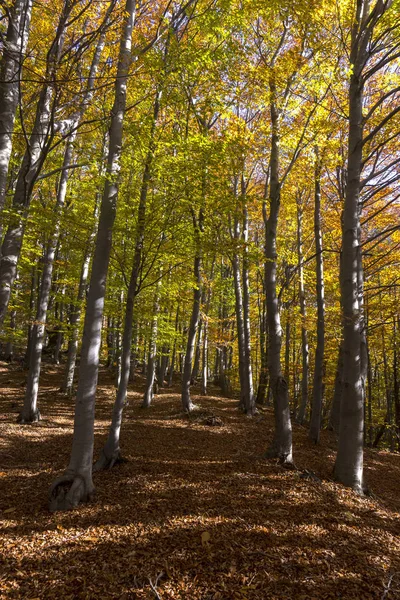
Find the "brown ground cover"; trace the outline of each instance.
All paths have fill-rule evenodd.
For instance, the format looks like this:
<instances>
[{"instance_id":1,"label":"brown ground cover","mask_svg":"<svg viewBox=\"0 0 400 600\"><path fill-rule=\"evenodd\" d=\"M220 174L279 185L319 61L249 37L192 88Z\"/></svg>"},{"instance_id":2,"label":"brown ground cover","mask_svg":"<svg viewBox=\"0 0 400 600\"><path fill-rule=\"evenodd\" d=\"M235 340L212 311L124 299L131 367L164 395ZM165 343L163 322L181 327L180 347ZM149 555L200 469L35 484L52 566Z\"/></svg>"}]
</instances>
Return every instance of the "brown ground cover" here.
<instances>
[{"instance_id":1,"label":"brown ground cover","mask_svg":"<svg viewBox=\"0 0 400 600\"><path fill-rule=\"evenodd\" d=\"M194 397L199 408L191 419L181 414L178 389L160 391L151 410L140 409L140 381L130 393L122 435L122 449L128 461L110 471L94 475L97 492L95 501L71 512L50 514L47 509L47 491L55 477L67 466L71 444L73 409L71 402L58 391L62 371L46 365L38 404L44 420L32 426L20 426L14 421L23 397L25 373L2 363L0 371L0 522L0 597L24 599L157 599L212 600L223 599L400 599L400 455L366 450L366 475L374 495L364 499L331 481L335 442L333 435L323 431L321 446L312 446L303 427L294 428L294 452L298 471L286 471L262 457L273 427L272 411L267 410L250 420L236 410L236 400L220 398L216 387L207 398ZM99 388L95 440L97 454L104 442L115 392L109 375L102 371Z\"/></svg>"}]
</instances>

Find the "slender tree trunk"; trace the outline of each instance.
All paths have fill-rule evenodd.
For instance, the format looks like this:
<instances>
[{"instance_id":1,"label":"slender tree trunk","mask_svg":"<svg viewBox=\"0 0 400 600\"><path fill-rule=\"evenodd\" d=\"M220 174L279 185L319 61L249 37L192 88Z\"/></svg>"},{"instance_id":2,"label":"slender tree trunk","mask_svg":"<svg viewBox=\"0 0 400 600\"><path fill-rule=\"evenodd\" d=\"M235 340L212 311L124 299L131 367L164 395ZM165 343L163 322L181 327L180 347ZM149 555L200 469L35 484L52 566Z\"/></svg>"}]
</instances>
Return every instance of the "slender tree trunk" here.
<instances>
[{"instance_id":1,"label":"slender tree trunk","mask_svg":"<svg viewBox=\"0 0 400 600\"><path fill-rule=\"evenodd\" d=\"M154 396L154 392L156 369L157 336L158 334L158 315L160 307L159 304L159 291L157 290L154 302L153 311L153 316L151 328L151 334L149 348L149 353L147 373L145 390L142 405L143 408L149 408L152 402Z\"/></svg>"},{"instance_id":2,"label":"slender tree trunk","mask_svg":"<svg viewBox=\"0 0 400 600\"><path fill-rule=\"evenodd\" d=\"M168 387L171 387L173 382L173 377L175 365L176 357L177 336L179 329L179 305L178 305L176 313L175 324L175 331L173 347L171 360L170 367L168 375Z\"/></svg>"},{"instance_id":3,"label":"slender tree trunk","mask_svg":"<svg viewBox=\"0 0 400 600\"><path fill-rule=\"evenodd\" d=\"M123 130L123 122L126 105L128 71L131 61L131 41L135 10L135 0L126 0L123 30L121 38L115 89L114 105L111 113L110 136L106 176L102 200L86 311L75 412L73 443L69 467L63 476L55 481L50 491L50 510L63 510L75 507L79 503L92 497L94 490L92 478L92 464L93 454L95 397L98 377L99 357L106 285L118 191L119 167Z\"/></svg>"},{"instance_id":4,"label":"slender tree trunk","mask_svg":"<svg viewBox=\"0 0 400 600\"><path fill-rule=\"evenodd\" d=\"M102 450L101 454L95 465L95 470L111 468L121 459L119 443L123 412L126 401L131 365L131 355L134 324L134 311L135 299L138 289L140 270L142 259L146 219L147 198L151 175L151 169L155 147L154 142L155 131L160 107L161 88L156 93L153 111L153 117L149 148L146 159L143 175L139 201L134 257L127 295L122 344L121 369L121 375L113 409L111 425L106 443ZM147 366L147 377L149 374L151 365ZM144 354L144 366L145 364L145 352Z\"/></svg>"},{"instance_id":5,"label":"slender tree trunk","mask_svg":"<svg viewBox=\"0 0 400 600\"><path fill-rule=\"evenodd\" d=\"M191 384L193 385L197 380L200 367L200 363L201 351L203 343L203 319L200 317L199 322L197 336L195 348L195 355L191 378ZM201 295L203 296L201 301L204 302L204 293Z\"/></svg>"},{"instance_id":6,"label":"slender tree trunk","mask_svg":"<svg viewBox=\"0 0 400 600\"><path fill-rule=\"evenodd\" d=\"M5 204L8 171L13 142L12 138L15 120L15 115L19 99L19 89L22 67L28 40L30 26L32 6L32 0L15 0L13 5L9 10L9 19L0 67L0 240L2 239L3 225L3 211Z\"/></svg>"},{"instance_id":7,"label":"slender tree trunk","mask_svg":"<svg viewBox=\"0 0 400 600\"><path fill-rule=\"evenodd\" d=\"M301 387L301 397L299 410L296 421L300 424L304 423L308 404L308 389L309 367L309 355L308 334L306 322L306 305L304 279L303 256L303 239L302 230L303 210L300 204L302 198L299 198L297 205L297 239L298 253L299 275L299 295L300 305L301 327L302 370Z\"/></svg>"},{"instance_id":8,"label":"slender tree trunk","mask_svg":"<svg viewBox=\"0 0 400 600\"><path fill-rule=\"evenodd\" d=\"M268 384L268 370L267 347L267 330L266 307L265 298L264 297L261 304L260 317L260 369L256 400L256 404L265 405L266 401ZM263 288L263 293L265 297L265 292Z\"/></svg>"},{"instance_id":9,"label":"slender tree trunk","mask_svg":"<svg viewBox=\"0 0 400 600\"><path fill-rule=\"evenodd\" d=\"M33 322L34 318L37 296L38 270L37 264L32 267L31 278L31 285L29 305L29 321L27 335L27 343L24 363L27 368L29 368L30 361L30 357L32 346L32 340Z\"/></svg>"},{"instance_id":10,"label":"slender tree trunk","mask_svg":"<svg viewBox=\"0 0 400 600\"><path fill-rule=\"evenodd\" d=\"M57 28L55 37L47 56L45 83L39 96L33 128L17 179L13 201L13 215L10 221L2 244L0 266L0 325L3 321L6 313L17 272L17 267L23 240L26 218L30 203L35 182L40 172L47 153L47 141L50 134L51 118L51 103L54 86L46 83L54 79L58 62L62 51L67 20L71 7L69 0L65 0L63 9Z\"/></svg>"},{"instance_id":11,"label":"slender tree trunk","mask_svg":"<svg viewBox=\"0 0 400 600\"><path fill-rule=\"evenodd\" d=\"M269 203L269 215L265 225L265 272L267 307L268 337L268 365L270 386L273 398L275 422L275 429L272 445L268 451L267 456L279 458L282 464L289 466L293 465L292 450L292 431L287 383L282 374L281 361L281 354L282 333L277 293L277 232L280 202L279 157L279 144L278 113L274 98L276 94L275 83L271 77L270 88L272 98L271 107L272 136L271 143L270 168Z\"/></svg>"},{"instance_id":12,"label":"slender tree trunk","mask_svg":"<svg viewBox=\"0 0 400 600\"><path fill-rule=\"evenodd\" d=\"M203 344L202 353L202 359L201 382L201 391L202 395L207 396L208 376L208 323L207 316L204 320Z\"/></svg>"},{"instance_id":13,"label":"slender tree trunk","mask_svg":"<svg viewBox=\"0 0 400 600\"><path fill-rule=\"evenodd\" d=\"M245 339L243 313L243 295L240 274L240 267L239 256L235 254L232 264L233 268L233 272L235 295L235 307L236 319L238 351L239 365L240 397L240 407L245 411L248 403L247 400L247 395L248 387L246 379L246 370Z\"/></svg>"},{"instance_id":14,"label":"slender tree trunk","mask_svg":"<svg viewBox=\"0 0 400 600\"><path fill-rule=\"evenodd\" d=\"M243 240L244 244L242 269L243 291L243 318L244 340L245 345L244 350L245 363L244 367L246 372L245 375L246 388L245 409L246 414L253 415L255 409L252 371L251 350L250 310L249 268L248 249L248 216L247 205L243 206ZM242 179L242 197L244 194L243 177Z\"/></svg>"},{"instance_id":15,"label":"slender tree trunk","mask_svg":"<svg viewBox=\"0 0 400 600\"><path fill-rule=\"evenodd\" d=\"M324 384L324 354L325 332L325 311L324 288L323 255L323 247L321 217L321 195L320 178L321 166L317 152L315 171L314 220L314 228L316 259L316 284L317 306L317 343L315 357L312 406L309 436L312 441L317 444L319 441L321 424Z\"/></svg>"},{"instance_id":16,"label":"slender tree trunk","mask_svg":"<svg viewBox=\"0 0 400 600\"><path fill-rule=\"evenodd\" d=\"M94 231L88 244L85 253L84 259L82 265L76 304L72 306L70 320L70 325L72 331L68 346L67 360L65 370L64 381L61 390L70 396L72 395L74 376L77 356L79 327L81 315L81 305L87 290L87 283L89 271L89 267L91 256L91 251L92 241L94 237Z\"/></svg>"},{"instance_id":17,"label":"slender tree trunk","mask_svg":"<svg viewBox=\"0 0 400 600\"><path fill-rule=\"evenodd\" d=\"M398 342L400 319L395 317L394 316L393 323L394 327L393 328L394 341L393 356L393 372L394 396L395 418L396 431L397 437L398 451L400 451L400 386L398 368Z\"/></svg>"},{"instance_id":18,"label":"slender tree trunk","mask_svg":"<svg viewBox=\"0 0 400 600\"><path fill-rule=\"evenodd\" d=\"M201 257L199 244L198 242L194 264L194 270L195 286L193 292L193 305L188 334L185 358L184 363L182 379L182 406L184 411L191 412L194 408L190 395L190 386L192 370L192 364L194 352L196 333L198 325L200 313L201 293Z\"/></svg>"},{"instance_id":19,"label":"slender tree trunk","mask_svg":"<svg viewBox=\"0 0 400 600\"><path fill-rule=\"evenodd\" d=\"M54 356L53 360L56 365L60 364L60 359L61 351L64 340L63 324L64 320L64 302L61 300L58 304L58 322L57 329L56 342L54 352ZM61 296L65 296L65 286L63 286L61 292Z\"/></svg>"}]
</instances>

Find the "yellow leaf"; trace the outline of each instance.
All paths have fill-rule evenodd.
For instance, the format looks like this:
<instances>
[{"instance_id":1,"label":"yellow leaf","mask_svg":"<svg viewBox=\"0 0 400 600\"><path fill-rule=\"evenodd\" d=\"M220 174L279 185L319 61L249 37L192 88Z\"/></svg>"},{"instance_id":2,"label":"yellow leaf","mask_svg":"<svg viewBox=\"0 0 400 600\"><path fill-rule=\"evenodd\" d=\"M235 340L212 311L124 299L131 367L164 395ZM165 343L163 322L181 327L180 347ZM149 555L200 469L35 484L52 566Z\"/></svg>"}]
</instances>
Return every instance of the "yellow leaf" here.
<instances>
[{"instance_id":1,"label":"yellow leaf","mask_svg":"<svg viewBox=\"0 0 400 600\"><path fill-rule=\"evenodd\" d=\"M8 514L13 512L16 511L16 508L14 507L7 509L4 511L4 514Z\"/></svg>"},{"instance_id":2,"label":"yellow leaf","mask_svg":"<svg viewBox=\"0 0 400 600\"><path fill-rule=\"evenodd\" d=\"M208 544L210 541L211 537L209 533L207 532L203 532L201 536L201 542L203 546L208 545Z\"/></svg>"}]
</instances>

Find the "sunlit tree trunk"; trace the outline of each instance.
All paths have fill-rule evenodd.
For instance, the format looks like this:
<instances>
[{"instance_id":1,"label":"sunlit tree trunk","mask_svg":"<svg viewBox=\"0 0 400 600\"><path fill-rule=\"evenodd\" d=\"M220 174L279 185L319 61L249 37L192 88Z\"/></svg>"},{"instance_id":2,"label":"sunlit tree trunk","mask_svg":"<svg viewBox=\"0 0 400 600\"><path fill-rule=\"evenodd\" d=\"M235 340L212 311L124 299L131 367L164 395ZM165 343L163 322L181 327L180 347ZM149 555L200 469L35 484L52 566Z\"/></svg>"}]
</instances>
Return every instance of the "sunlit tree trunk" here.
<instances>
[{"instance_id":1,"label":"sunlit tree trunk","mask_svg":"<svg viewBox=\"0 0 400 600\"><path fill-rule=\"evenodd\" d=\"M152 402L154 395L154 390L156 371L156 358L157 346L158 324L158 316L160 308L159 303L159 284L155 296L153 310L153 315L151 327L150 338L148 361L146 383L142 406L144 408L149 408Z\"/></svg>"},{"instance_id":2,"label":"sunlit tree trunk","mask_svg":"<svg viewBox=\"0 0 400 600\"><path fill-rule=\"evenodd\" d=\"M54 79L63 46L67 21L71 6L69 0L65 0L62 13L60 17L54 40L47 55L45 83L40 93L36 109L35 121L33 127L18 175L13 198L13 215L10 221L2 244L0 264L0 323L3 322L9 302L12 288L17 274L17 267L22 245L25 227L25 222L31 199L34 185L40 172L47 153L47 143L51 130L52 111L51 102L53 94L54 86L46 84Z\"/></svg>"},{"instance_id":3,"label":"sunlit tree trunk","mask_svg":"<svg viewBox=\"0 0 400 600\"><path fill-rule=\"evenodd\" d=\"M123 130L123 123L126 105L128 71L131 61L131 41L135 11L135 0L127 0L125 8L123 31L121 38L115 88L114 104L111 113L110 136L105 185L102 199L88 296L82 345L79 377L75 409L73 442L69 467L63 476L55 481L50 491L50 509L54 511L72 508L81 502L91 498L94 491L92 476L92 463L93 455L95 398L98 377L99 357L107 275L111 249L113 224L115 217L118 189L119 167Z\"/></svg>"},{"instance_id":4,"label":"sunlit tree trunk","mask_svg":"<svg viewBox=\"0 0 400 600\"><path fill-rule=\"evenodd\" d=\"M197 217L192 213L196 242L196 253L194 261L194 279L193 302L188 334L184 364L182 378L182 392L181 397L182 403L182 407L185 412L189 412L193 410L194 406L190 396L190 387L196 334L199 321L202 290L201 265L201 236L203 229L204 214L201 208Z\"/></svg>"},{"instance_id":5,"label":"sunlit tree trunk","mask_svg":"<svg viewBox=\"0 0 400 600\"><path fill-rule=\"evenodd\" d=\"M281 359L282 330L280 320L277 292L277 232L280 204L279 155L279 138L278 113L275 101L276 91L275 82L271 76L270 87L272 100L270 106L272 129L270 164L269 203L269 214L265 225L265 266L268 334L268 363L270 387L272 393L274 406L275 428L273 442L266 456L277 457L284 464L289 465L293 464L292 451L292 431L287 383L282 374Z\"/></svg>"},{"instance_id":6,"label":"sunlit tree trunk","mask_svg":"<svg viewBox=\"0 0 400 600\"><path fill-rule=\"evenodd\" d=\"M14 129L15 117L19 99L19 88L22 68L27 45L30 26L32 6L32 0L15 0L9 11L9 19L0 66L0 240L2 239L3 225L3 211L5 203L8 171L13 142L12 138Z\"/></svg>"},{"instance_id":7,"label":"sunlit tree trunk","mask_svg":"<svg viewBox=\"0 0 400 600\"><path fill-rule=\"evenodd\" d=\"M356 20L352 30L350 62L353 66L349 89L349 128L347 170L347 181L342 221L342 251L340 277L341 291L341 303L343 318L343 337L344 357L343 384L340 417L338 448L335 466L335 476L338 481L360 492L363 490L363 450L364 428L364 395L361 358L361 337L362 333L361 310L359 299L359 271L362 266L361 250L359 237L360 215L359 209L362 160L363 124L363 88L362 71L365 64L368 40L372 32L367 28L363 29L368 18L369 4L366 0L358 0Z\"/></svg>"},{"instance_id":8,"label":"sunlit tree trunk","mask_svg":"<svg viewBox=\"0 0 400 600\"><path fill-rule=\"evenodd\" d=\"M77 132L76 128L85 111L87 105L91 98L97 71L104 43L104 36L101 36L93 59L89 77L87 91L80 110L74 121L74 130L67 142L65 149L61 174L57 192L57 197L54 212L54 228L49 240L45 254L38 305L35 322L32 333L32 350L30 356L29 370L24 405L19 417L20 423L28 423L36 421L41 417L37 407L37 399L41 366L42 352L52 281L54 262L57 247L59 242L62 211L64 207L67 193L67 186L70 172L69 168L72 163L74 144ZM55 361L58 365L58 357L56 356Z\"/></svg>"},{"instance_id":9,"label":"sunlit tree trunk","mask_svg":"<svg viewBox=\"0 0 400 600\"><path fill-rule=\"evenodd\" d=\"M300 425L304 422L306 414L308 402L308 389L309 367L309 354L308 335L306 319L306 304L304 278L303 255L303 235L302 231L303 215L303 209L301 205L301 198L298 198L297 205L297 242L299 273L299 295L301 323L301 344L302 366L301 389L301 395L299 411L296 420Z\"/></svg>"},{"instance_id":10,"label":"sunlit tree trunk","mask_svg":"<svg viewBox=\"0 0 400 600\"><path fill-rule=\"evenodd\" d=\"M309 435L310 439L315 443L319 442L321 424L324 382L324 355L325 333L325 311L324 288L323 255L323 245L321 219L321 192L320 175L321 167L319 158L317 152L315 171L314 212L314 229L316 260L316 284L317 306L317 343L315 355L311 417Z\"/></svg>"},{"instance_id":11,"label":"sunlit tree trunk","mask_svg":"<svg viewBox=\"0 0 400 600\"><path fill-rule=\"evenodd\" d=\"M145 234L147 201L149 185L151 178L151 171L155 148L154 143L154 138L160 106L161 90L157 89L153 109L153 118L150 135L150 142L144 168L139 200L137 224L135 236L135 249L126 302L122 344L121 367L121 374L113 410L110 428L107 440L94 469L99 470L112 467L120 458L120 448L119 443L123 412L126 401L131 365L132 340L134 327L134 314L135 298L138 291L139 278L142 259ZM151 364L147 364L147 378L150 371L155 371ZM157 327L157 320L154 326Z\"/></svg>"}]
</instances>

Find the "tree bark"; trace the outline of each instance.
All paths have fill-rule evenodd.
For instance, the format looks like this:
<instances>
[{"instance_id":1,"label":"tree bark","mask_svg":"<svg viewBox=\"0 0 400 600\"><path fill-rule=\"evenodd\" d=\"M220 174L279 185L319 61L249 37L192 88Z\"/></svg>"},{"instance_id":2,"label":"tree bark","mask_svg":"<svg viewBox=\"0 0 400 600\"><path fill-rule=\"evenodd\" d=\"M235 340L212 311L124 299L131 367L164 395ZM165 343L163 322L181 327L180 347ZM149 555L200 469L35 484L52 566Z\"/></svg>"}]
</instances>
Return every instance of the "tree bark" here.
<instances>
[{"instance_id":1,"label":"tree bark","mask_svg":"<svg viewBox=\"0 0 400 600\"><path fill-rule=\"evenodd\" d=\"M343 341L342 339L339 346L337 364L334 387L334 391L330 413L328 428L338 434L339 432L340 414L343 386L344 351Z\"/></svg>"},{"instance_id":2,"label":"tree bark","mask_svg":"<svg viewBox=\"0 0 400 600\"><path fill-rule=\"evenodd\" d=\"M34 185L40 172L47 153L47 141L50 134L51 124L51 102L53 94L54 86L46 83L54 79L63 46L68 17L71 7L69 0L65 0L62 13L59 20L54 40L47 55L45 83L39 96L33 128L23 160L18 174L13 201L13 215L10 221L2 244L0 264L0 325L5 317L17 271L17 267L22 245L25 227L25 222L31 199Z\"/></svg>"},{"instance_id":3,"label":"tree bark","mask_svg":"<svg viewBox=\"0 0 400 600\"><path fill-rule=\"evenodd\" d=\"M154 302L153 311L153 316L151 328L149 350L146 384L142 405L143 408L149 408L152 402L154 395L154 390L156 370L157 334L158 336L158 314L160 309L159 302L159 290L157 289ZM159 288L159 283L157 287Z\"/></svg>"},{"instance_id":4,"label":"tree bark","mask_svg":"<svg viewBox=\"0 0 400 600\"><path fill-rule=\"evenodd\" d=\"M311 418L309 436L312 441L317 444L320 436L322 409L324 386L324 355L325 333L325 311L324 288L323 253L323 244L321 220L321 188L320 179L321 169L320 160L317 151L316 155L315 176L314 211L314 229L316 260L316 284L317 306L317 343L315 357Z\"/></svg>"},{"instance_id":5,"label":"tree bark","mask_svg":"<svg viewBox=\"0 0 400 600\"><path fill-rule=\"evenodd\" d=\"M81 109L75 119L74 124L74 131L67 141L64 153L62 169L57 192L57 197L54 212L54 228L49 240L45 256L38 306L35 323L32 333L32 351L30 357L29 370L24 405L19 417L19 423L29 423L39 420L40 414L37 408L37 399L41 366L42 352L50 296L55 255L60 237L60 219L65 203L70 172L69 167L72 163L74 143L77 133L76 129L92 96L96 74L104 44L104 36L101 36L95 52L90 71L87 90L83 100ZM56 351L55 361L58 365L61 339L59 335Z\"/></svg>"},{"instance_id":6,"label":"tree bark","mask_svg":"<svg viewBox=\"0 0 400 600\"><path fill-rule=\"evenodd\" d=\"M268 364L270 387L273 397L275 424L274 438L271 446L267 453L268 457L277 457L283 465L293 466L292 450L292 431L287 383L282 374L281 359L282 330L280 320L280 313L278 303L276 278L277 274L277 232L280 204L280 197L281 189L279 175L279 118L275 98L277 93L273 76L271 76L270 84L271 100L270 108L272 129L270 164L269 201L269 215L265 223L265 272L267 307L268 337Z\"/></svg>"},{"instance_id":7,"label":"tree bark","mask_svg":"<svg viewBox=\"0 0 400 600\"><path fill-rule=\"evenodd\" d=\"M73 442L69 467L63 476L55 481L50 490L50 510L65 510L75 507L82 501L88 500L93 496L94 488L92 477L92 464L93 454L95 398L98 377L99 357L107 275L111 249L113 224L115 217L118 190L119 168L123 130L123 123L126 105L128 71L131 63L131 41L135 12L135 0L126 0L123 29L121 38L115 88L114 104L111 112L110 137L105 183L102 200L86 310L75 412Z\"/></svg>"},{"instance_id":8,"label":"tree bark","mask_svg":"<svg viewBox=\"0 0 400 600\"><path fill-rule=\"evenodd\" d=\"M343 387L341 404L338 449L335 466L335 479L361 493L363 492L364 395L361 359L361 316L358 281L362 260L359 236L360 218L359 210L361 179L363 131L363 87L362 70L365 65L367 48L371 33L371 29L364 26L368 19L369 5L366 0L358 0L356 17L352 32L350 62L353 66L349 89L349 127L347 169L347 181L342 221L342 251L340 277L341 291L341 303L343 318L343 340L344 354Z\"/></svg>"},{"instance_id":9,"label":"tree bark","mask_svg":"<svg viewBox=\"0 0 400 600\"><path fill-rule=\"evenodd\" d=\"M22 67L28 40L30 26L32 6L32 0L15 0L9 11L9 19L0 67L0 240L2 239L3 223L3 210L5 205L8 171L13 143L13 135L16 111L19 100L19 87Z\"/></svg>"},{"instance_id":10,"label":"tree bark","mask_svg":"<svg viewBox=\"0 0 400 600\"><path fill-rule=\"evenodd\" d=\"M201 261L202 259L201 236L203 231L204 219L203 208L200 208L197 218L193 209L192 212L195 240L195 255L193 272L194 276L193 303L187 341L185 357L183 366L181 395L182 407L185 412L191 412L195 407L190 396L190 388L195 341L199 321L202 292Z\"/></svg>"},{"instance_id":11,"label":"tree bark","mask_svg":"<svg viewBox=\"0 0 400 600\"><path fill-rule=\"evenodd\" d=\"M297 205L297 243L298 253L299 275L299 297L300 305L301 327L301 340L302 362L301 397L299 410L296 421L300 424L304 423L308 404L308 389L309 367L309 355L308 334L306 322L306 304L304 280L303 255L303 240L302 229L303 209L301 205L301 198L298 198Z\"/></svg>"},{"instance_id":12,"label":"tree bark","mask_svg":"<svg viewBox=\"0 0 400 600\"><path fill-rule=\"evenodd\" d=\"M131 367L131 361L132 341L134 325L134 311L135 299L138 289L140 270L142 259L145 232L148 189L151 177L151 170L155 148L154 143L155 131L160 107L161 89L157 89L153 110L153 118L150 135L150 143L145 163L139 200L134 256L126 301L121 360L121 375L112 414L112 419L107 440L99 458L95 465L95 471L113 467L121 458L120 447L119 443L123 412L125 406ZM149 364L147 368L147 378L153 367Z\"/></svg>"},{"instance_id":13,"label":"tree bark","mask_svg":"<svg viewBox=\"0 0 400 600\"><path fill-rule=\"evenodd\" d=\"M198 241L194 263L194 276L195 284L193 292L193 303L187 341L186 350L182 378L182 407L185 412L191 412L195 407L190 396L190 388L195 341L198 325L200 313L201 293L201 260L200 245ZM194 226L197 228L198 224Z\"/></svg>"}]
</instances>

